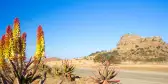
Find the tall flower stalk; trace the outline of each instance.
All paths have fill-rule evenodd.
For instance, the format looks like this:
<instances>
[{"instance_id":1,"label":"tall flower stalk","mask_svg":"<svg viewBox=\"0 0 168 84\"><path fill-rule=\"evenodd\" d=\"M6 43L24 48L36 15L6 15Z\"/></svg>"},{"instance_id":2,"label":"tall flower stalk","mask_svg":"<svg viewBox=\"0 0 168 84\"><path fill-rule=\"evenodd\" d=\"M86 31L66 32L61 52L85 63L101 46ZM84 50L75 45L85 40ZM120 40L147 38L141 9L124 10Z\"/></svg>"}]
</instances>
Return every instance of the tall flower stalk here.
<instances>
[{"instance_id":1,"label":"tall flower stalk","mask_svg":"<svg viewBox=\"0 0 168 84\"><path fill-rule=\"evenodd\" d=\"M37 30L37 34L36 47L36 51L34 59L37 61L42 59L43 58L44 58L45 53L44 55L45 51L45 44L44 37L44 33L42 29L42 26L40 25Z\"/></svg>"},{"instance_id":2,"label":"tall flower stalk","mask_svg":"<svg viewBox=\"0 0 168 84\"><path fill-rule=\"evenodd\" d=\"M16 54L20 54L21 48L21 43L20 40L21 40L20 36L21 38L20 33L20 26L19 19L17 17L14 21L13 30L13 40L14 46L13 44L14 48L14 53Z\"/></svg>"},{"instance_id":3,"label":"tall flower stalk","mask_svg":"<svg viewBox=\"0 0 168 84\"><path fill-rule=\"evenodd\" d=\"M0 78L0 82L1 80L3 84L11 84L15 82L16 80L18 83L19 84L30 84L36 80L39 79L41 79L41 83L45 81L46 80L42 80L43 77L46 77L46 72L43 73L43 75L38 73L38 67L40 62L43 62L40 60L43 56L44 58L44 53L45 49L44 44L44 33L41 26L38 27L37 37L37 44L36 53L34 57L35 58L37 59L32 60L30 57L30 59L27 63L26 60L26 40L27 34L25 33L21 34L20 29L20 23L18 18L17 17L14 21L13 30L9 25L6 30L6 34L2 36L2 38L0 41ZM3 74L8 71L9 74ZM33 63L35 62L36 64ZM4 69L7 68L9 69ZM35 68L32 68L33 67Z\"/></svg>"},{"instance_id":4,"label":"tall flower stalk","mask_svg":"<svg viewBox=\"0 0 168 84\"><path fill-rule=\"evenodd\" d=\"M0 41L0 66L1 68L5 68L6 63L5 62L5 54L4 53L5 47L4 43L5 45L5 35L3 35Z\"/></svg>"},{"instance_id":5,"label":"tall flower stalk","mask_svg":"<svg viewBox=\"0 0 168 84\"><path fill-rule=\"evenodd\" d=\"M26 58L26 40L27 34L24 32L21 37L21 45L22 43L21 55L20 59L23 60L27 59Z\"/></svg>"}]
</instances>

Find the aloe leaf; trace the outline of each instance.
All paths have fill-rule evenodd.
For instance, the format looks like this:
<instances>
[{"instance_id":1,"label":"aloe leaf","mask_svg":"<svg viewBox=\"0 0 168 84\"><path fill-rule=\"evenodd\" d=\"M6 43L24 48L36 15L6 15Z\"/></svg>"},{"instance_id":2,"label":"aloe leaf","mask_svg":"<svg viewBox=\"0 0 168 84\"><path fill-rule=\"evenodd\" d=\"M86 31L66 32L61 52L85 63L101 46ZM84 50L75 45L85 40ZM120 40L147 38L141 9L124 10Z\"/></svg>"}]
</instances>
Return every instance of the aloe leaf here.
<instances>
[{"instance_id":1,"label":"aloe leaf","mask_svg":"<svg viewBox=\"0 0 168 84\"><path fill-rule=\"evenodd\" d=\"M38 79L41 79L41 75L37 75L33 77L31 82L32 82Z\"/></svg>"},{"instance_id":2,"label":"aloe leaf","mask_svg":"<svg viewBox=\"0 0 168 84\"><path fill-rule=\"evenodd\" d=\"M100 77L103 81L105 79L104 75L100 72L100 69L98 72L100 76Z\"/></svg>"},{"instance_id":3,"label":"aloe leaf","mask_svg":"<svg viewBox=\"0 0 168 84\"><path fill-rule=\"evenodd\" d=\"M15 64L10 60L10 62L14 71L12 72L14 73L16 77L18 77L19 80L20 78L20 77L16 68Z\"/></svg>"},{"instance_id":4,"label":"aloe leaf","mask_svg":"<svg viewBox=\"0 0 168 84\"><path fill-rule=\"evenodd\" d=\"M113 74L113 71L109 71L109 73L107 77L107 79L108 81Z\"/></svg>"},{"instance_id":5,"label":"aloe leaf","mask_svg":"<svg viewBox=\"0 0 168 84\"><path fill-rule=\"evenodd\" d=\"M108 68L106 68L108 67L104 68L103 73L104 77L107 78L108 74Z\"/></svg>"},{"instance_id":6,"label":"aloe leaf","mask_svg":"<svg viewBox=\"0 0 168 84\"><path fill-rule=\"evenodd\" d=\"M110 75L110 79L113 79L118 73L115 72L111 77Z\"/></svg>"}]
</instances>

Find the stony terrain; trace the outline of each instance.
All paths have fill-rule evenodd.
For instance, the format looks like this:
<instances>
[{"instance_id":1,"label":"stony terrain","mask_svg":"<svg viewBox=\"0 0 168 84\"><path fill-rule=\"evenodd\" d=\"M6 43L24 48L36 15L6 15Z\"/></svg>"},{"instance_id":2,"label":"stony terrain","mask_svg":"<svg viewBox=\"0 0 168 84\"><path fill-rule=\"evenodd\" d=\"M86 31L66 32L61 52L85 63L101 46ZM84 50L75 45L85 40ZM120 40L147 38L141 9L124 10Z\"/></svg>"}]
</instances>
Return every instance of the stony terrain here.
<instances>
[{"instance_id":1,"label":"stony terrain","mask_svg":"<svg viewBox=\"0 0 168 84\"><path fill-rule=\"evenodd\" d=\"M118 57L123 61L131 61L136 62L140 61L147 62L164 62L168 61L168 44L162 40L162 38L158 36L148 37L142 37L138 35L130 34L126 34L122 36L119 41L116 47L116 48L113 49L108 51L103 51L92 53L89 57L88 55L88 59L93 59L98 53L107 52L107 53L115 51L117 52L119 56Z\"/></svg>"},{"instance_id":2,"label":"stony terrain","mask_svg":"<svg viewBox=\"0 0 168 84\"><path fill-rule=\"evenodd\" d=\"M127 60L140 61L167 61L168 55L168 44L162 40L162 38L157 36L156 38L156 36L152 37L141 37L137 35L127 34L123 36L122 36L118 44L117 45L117 49L116 49L120 54L123 60Z\"/></svg>"}]
</instances>

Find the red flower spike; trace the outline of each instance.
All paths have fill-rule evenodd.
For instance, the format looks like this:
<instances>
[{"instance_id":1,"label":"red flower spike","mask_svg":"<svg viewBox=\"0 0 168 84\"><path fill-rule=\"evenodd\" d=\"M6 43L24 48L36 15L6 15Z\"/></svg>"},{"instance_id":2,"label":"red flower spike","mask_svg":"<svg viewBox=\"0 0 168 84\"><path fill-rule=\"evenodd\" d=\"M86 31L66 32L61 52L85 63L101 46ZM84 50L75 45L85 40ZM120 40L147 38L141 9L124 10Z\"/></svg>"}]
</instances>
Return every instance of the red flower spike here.
<instances>
[{"instance_id":1,"label":"red flower spike","mask_svg":"<svg viewBox=\"0 0 168 84\"><path fill-rule=\"evenodd\" d=\"M39 33L42 32L42 26L40 24L38 27L37 34L41 34Z\"/></svg>"},{"instance_id":2,"label":"red flower spike","mask_svg":"<svg viewBox=\"0 0 168 84\"><path fill-rule=\"evenodd\" d=\"M10 33L11 32L11 28L9 24L6 29L6 33Z\"/></svg>"},{"instance_id":3,"label":"red flower spike","mask_svg":"<svg viewBox=\"0 0 168 84\"><path fill-rule=\"evenodd\" d=\"M27 34L25 32L23 33L21 38L25 41L26 41Z\"/></svg>"},{"instance_id":4,"label":"red flower spike","mask_svg":"<svg viewBox=\"0 0 168 84\"><path fill-rule=\"evenodd\" d=\"M40 41L42 34L42 26L40 24L37 31L37 43L40 43Z\"/></svg>"},{"instance_id":5,"label":"red flower spike","mask_svg":"<svg viewBox=\"0 0 168 84\"><path fill-rule=\"evenodd\" d=\"M40 24L38 27L38 31L42 31L42 26Z\"/></svg>"},{"instance_id":6,"label":"red flower spike","mask_svg":"<svg viewBox=\"0 0 168 84\"><path fill-rule=\"evenodd\" d=\"M12 30L10 25L8 25L6 29L6 34L7 38L13 37L12 36Z\"/></svg>"},{"instance_id":7,"label":"red flower spike","mask_svg":"<svg viewBox=\"0 0 168 84\"><path fill-rule=\"evenodd\" d=\"M14 21L14 23L19 23L19 19L17 18L15 18Z\"/></svg>"},{"instance_id":8,"label":"red flower spike","mask_svg":"<svg viewBox=\"0 0 168 84\"><path fill-rule=\"evenodd\" d=\"M13 34L14 32L14 38L17 37L21 36L20 35L20 23L18 18L15 18L14 23Z\"/></svg>"},{"instance_id":9,"label":"red flower spike","mask_svg":"<svg viewBox=\"0 0 168 84\"><path fill-rule=\"evenodd\" d=\"M3 35L1 39L1 44L4 45L5 43L5 35Z\"/></svg>"}]
</instances>

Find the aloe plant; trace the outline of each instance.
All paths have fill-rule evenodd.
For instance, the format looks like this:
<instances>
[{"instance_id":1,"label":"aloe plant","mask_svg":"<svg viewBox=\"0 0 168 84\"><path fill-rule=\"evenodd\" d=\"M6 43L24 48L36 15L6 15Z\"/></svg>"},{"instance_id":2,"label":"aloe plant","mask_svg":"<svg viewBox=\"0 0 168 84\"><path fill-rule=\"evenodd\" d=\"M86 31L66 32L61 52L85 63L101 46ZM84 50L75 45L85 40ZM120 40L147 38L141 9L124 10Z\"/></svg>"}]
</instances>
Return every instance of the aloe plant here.
<instances>
[{"instance_id":1,"label":"aloe plant","mask_svg":"<svg viewBox=\"0 0 168 84\"><path fill-rule=\"evenodd\" d=\"M117 83L121 80L116 80L112 79L118 74L117 70L116 72L114 68L110 69L109 66L110 66L110 62L106 61L103 63L103 68L104 66L103 70L98 69L98 75L99 73L98 77L96 74L95 77L91 77L96 83L101 84L109 84L114 83L112 84Z\"/></svg>"},{"instance_id":2,"label":"aloe plant","mask_svg":"<svg viewBox=\"0 0 168 84\"><path fill-rule=\"evenodd\" d=\"M24 32L21 36L20 27L20 23L18 18L17 17L14 21L13 30L9 25L6 30L6 34L2 36L2 37L0 41L0 77L0 82L3 84L13 84L16 80L18 84L30 84L36 80L39 79L41 80L41 83L45 83L44 82L46 78L46 72L45 72L42 74L38 73L38 68L39 66L43 61L45 49L44 42L44 33L41 26L38 27L37 36L37 46L35 56L30 58L28 62L26 62L26 38L27 34L25 33ZM35 59L32 59L33 58Z\"/></svg>"},{"instance_id":3,"label":"aloe plant","mask_svg":"<svg viewBox=\"0 0 168 84\"><path fill-rule=\"evenodd\" d=\"M76 77L73 73L75 68L73 64L72 66L72 63L68 60L64 60L63 59L62 64L60 67L56 66L58 67L53 67L52 70L53 76L57 77L55 76L57 76L65 78L62 80L67 79L69 81L74 81L77 76Z\"/></svg>"},{"instance_id":4,"label":"aloe plant","mask_svg":"<svg viewBox=\"0 0 168 84\"><path fill-rule=\"evenodd\" d=\"M67 78L69 78L67 79L72 81L72 79L73 73L75 68L70 61L66 60L63 60L62 62L62 66L63 76Z\"/></svg>"}]
</instances>

